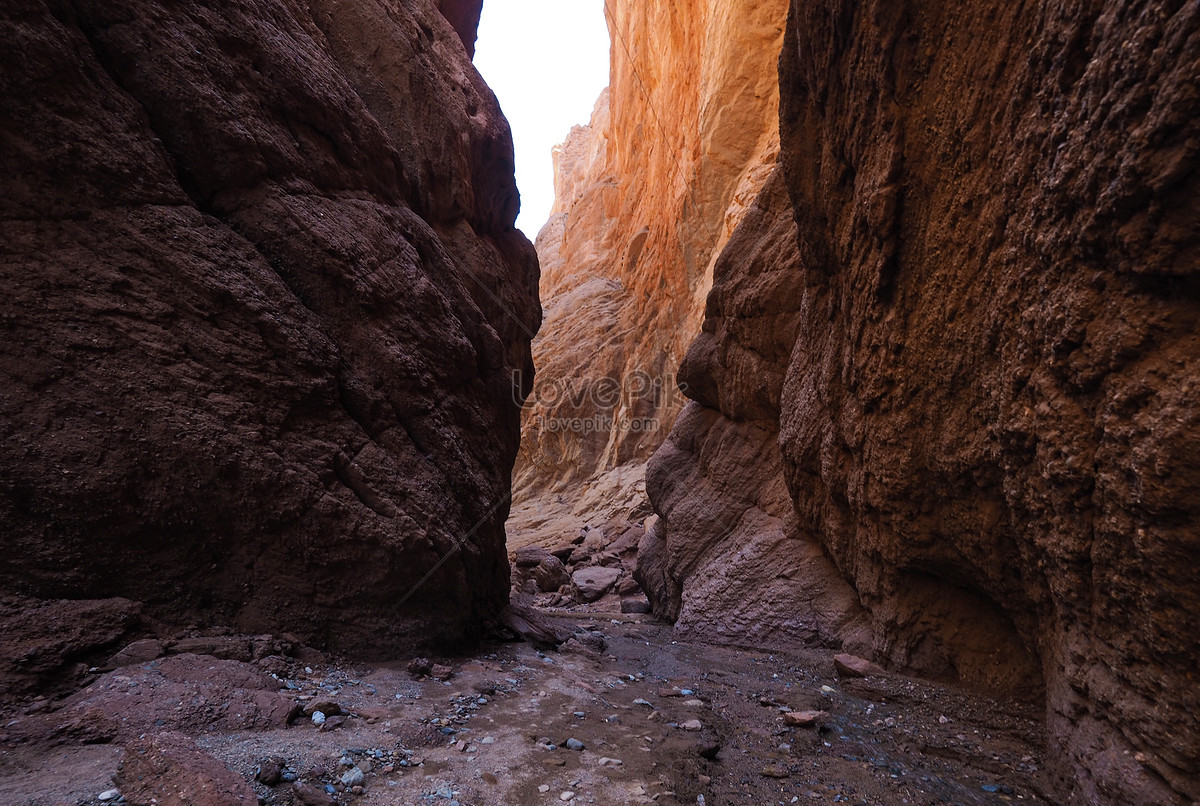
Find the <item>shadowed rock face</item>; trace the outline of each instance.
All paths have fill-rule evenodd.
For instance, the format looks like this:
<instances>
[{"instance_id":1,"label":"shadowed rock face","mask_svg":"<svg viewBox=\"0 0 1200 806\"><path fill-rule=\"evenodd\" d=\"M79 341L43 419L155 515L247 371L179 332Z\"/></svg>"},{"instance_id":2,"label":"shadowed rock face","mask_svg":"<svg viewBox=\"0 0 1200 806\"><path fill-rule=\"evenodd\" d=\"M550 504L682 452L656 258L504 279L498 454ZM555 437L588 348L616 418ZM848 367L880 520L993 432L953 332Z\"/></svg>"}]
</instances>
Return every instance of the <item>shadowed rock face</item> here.
<instances>
[{"instance_id":1,"label":"shadowed rock face","mask_svg":"<svg viewBox=\"0 0 1200 806\"><path fill-rule=\"evenodd\" d=\"M874 657L889 665L997 691L1045 692L1050 756L1064 803L1185 803L1200 798L1200 691L1194 669L1200 650L1200 591L1195 574L1200 456L1200 286L1195 255L1200 242L1200 92L1194 67L1200 57L1200 6L1177 1L938 5L796 0L781 60L781 156L798 228L796 267L770 294L744 244L768 240L773 219L750 217L723 256L704 331L684 366L694 401L650 466L646 486L663 519L640 568L657 608L669 615L713 585L703 570L747 563L742 544L694 516L717 492L736 491L740 509L763 495L743 480L770 470L743 460L750 420L769 435L776 394L782 469L800 535L813 535L853 586L874 627ZM778 328L784 343L765 353L745 349L766 315L795 311L797 324ZM776 563L790 563L798 551L784 543ZM785 373L772 369L772 357L787 354Z\"/></svg>"},{"instance_id":2,"label":"shadowed rock face","mask_svg":"<svg viewBox=\"0 0 1200 806\"><path fill-rule=\"evenodd\" d=\"M529 341L539 322L533 248L512 226L518 205L508 127L453 30L431 1L340 3L257 0L218 8L196 3L16 2L3 10L0 232L0 520L1 582L7 589L41 597L128 597L159 619L220 621L250 632L286 630L328 646L376 653L428 640L467 637L505 602L509 583L502 524L519 423L513 370L530 374ZM396 610L401 598L445 557L422 590Z\"/></svg>"},{"instance_id":3,"label":"shadowed rock face","mask_svg":"<svg viewBox=\"0 0 1200 806\"><path fill-rule=\"evenodd\" d=\"M777 169L716 263L702 334L693 343L681 367L680 380L691 400L675 423L665 444L655 453L647 469L646 490L661 518L648 530L639 547L637 578L652 599L657 614L673 622L679 635L766 648L814 644L871 652L871 632L856 595L809 532L800 529L784 479L778 441L780 397L791 352L800 327L803 291L794 220L781 169Z\"/></svg>"}]
</instances>

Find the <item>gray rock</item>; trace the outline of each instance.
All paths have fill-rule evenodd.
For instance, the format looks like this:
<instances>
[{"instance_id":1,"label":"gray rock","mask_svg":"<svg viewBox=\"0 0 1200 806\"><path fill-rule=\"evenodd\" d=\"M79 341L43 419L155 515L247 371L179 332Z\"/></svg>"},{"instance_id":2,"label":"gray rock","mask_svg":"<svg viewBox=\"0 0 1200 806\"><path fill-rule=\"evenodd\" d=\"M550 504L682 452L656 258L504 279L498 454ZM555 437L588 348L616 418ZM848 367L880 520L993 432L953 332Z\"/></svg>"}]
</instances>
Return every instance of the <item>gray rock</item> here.
<instances>
[{"instance_id":1,"label":"gray rock","mask_svg":"<svg viewBox=\"0 0 1200 806\"><path fill-rule=\"evenodd\" d=\"M585 745L580 741L574 738L569 738L565 743L565 748L575 751L581 751L585 749Z\"/></svg>"},{"instance_id":2,"label":"gray rock","mask_svg":"<svg viewBox=\"0 0 1200 806\"><path fill-rule=\"evenodd\" d=\"M354 767L346 771L340 778L343 785L347 787L362 786L365 780L365 776L361 769Z\"/></svg>"},{"instance_id":3,"label":"gray rock","mask_svg":"<svg viewBox=\"0 0 1200 806\"><path fill-rule=\"evenodd\" d=\"M571 579L579 591L581 599L585 602L593 602L603 597L616 582L620 576L621 572L619 568L605 567L590 567L579 570L572 574Z\"/></svg>"}]
</instances>

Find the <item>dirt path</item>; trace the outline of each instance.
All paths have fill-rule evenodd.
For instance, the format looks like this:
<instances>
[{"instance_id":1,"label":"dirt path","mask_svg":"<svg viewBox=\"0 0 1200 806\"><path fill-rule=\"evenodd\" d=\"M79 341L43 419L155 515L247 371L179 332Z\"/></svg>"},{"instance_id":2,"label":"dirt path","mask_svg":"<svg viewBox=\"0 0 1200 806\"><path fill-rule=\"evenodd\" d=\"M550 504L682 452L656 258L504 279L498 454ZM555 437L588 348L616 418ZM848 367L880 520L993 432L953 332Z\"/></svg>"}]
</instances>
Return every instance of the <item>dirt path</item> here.
<instances>
[{"instance_id":1,"label":"dirt path","mask_svg":"<svg viewBox=\"0 0 1200 806\"><path fill-rule=\"evenodd\" d=\"M336 702L323 730L304 716L283 727L228 730L229 713L208 722L179 717L198 746L249 782L271 757L283 759L282 779L273 786L253 782L260 804L327 803L393 806L400 804L502 804L745 803L954 804L1043 803L1040 767L1041 726L1034 703L996 702L902 676L840 680L827 651L772 654L674 642L670 628L641 615L559 614L558 621L581 632L560 651L541 651L526 643L489 644L473 658L440 659L455 671L450 680L414 679L401 664L368 668L270 658L257 664L273 669L286 696L301 706ZM110 788L121 754L113 745L64 742L43 741L27 733L0 748L0 803L33 806L98 805L97 794ZM826 711L813 728L787 726L785 711ZM293 776L311 787L307 802L297 797ZM570 738L582 743L583 750L567 749ZM126 669L110 673L137 682Z\"/></svg>"}]
</instances>

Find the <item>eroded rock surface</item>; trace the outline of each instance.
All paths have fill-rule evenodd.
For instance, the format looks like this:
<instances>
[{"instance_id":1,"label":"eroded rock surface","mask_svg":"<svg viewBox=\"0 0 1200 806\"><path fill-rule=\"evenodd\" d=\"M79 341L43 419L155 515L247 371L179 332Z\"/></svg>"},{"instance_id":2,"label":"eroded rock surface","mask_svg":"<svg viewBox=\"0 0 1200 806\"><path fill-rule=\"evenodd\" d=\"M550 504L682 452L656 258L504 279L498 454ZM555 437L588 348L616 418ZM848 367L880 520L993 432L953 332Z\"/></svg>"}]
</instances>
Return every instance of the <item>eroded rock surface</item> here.
<instances>
[{"instance_id":1,"label":"eroded rock surface","mask_svg":"<svg viewBox=\"0 0 1200 806\"><path fill-rule=\"evenodd\" d=\"M812 533L800 527L785 483L778 445L780 397L788 362L801 324L802 281L792 209L781 171L777 170L716 263L703 331L689 350L679 377L692 398L647 469L647 491L659 514L639 546L637 576L661 616L675 623L678 634L711 641L778 647L806 643L871 649L870 630L855 593L831 563Z\"/></svg>"},{"instance_id":2,"label":"eroded rock surface","mask_svg":"<svg viewBox=\"0 0 1200 806\"><path fill-rule=\"evenodd\" d=\"M784 0L691 3L676 6L618 0L607 5L613 42L611 85L601 96L589 125L575 128L555 154L556 205L538 240L546 324L533 350L541 379L524 417L524 437L513 484L517 492L512 531L519 541L574 534L582 525L630 515L643 499L644 462L664 438L683 401L676 388L677 367L699 325L714 259L769 174L778 150L776 60L786 13ZM573 493L561 501L556 496L585 482L592 493L588 501Z\"/></svg>"},{"instance_id":3,"label":"eroded rock surface","mask_svg":"<svg viewBox=\"0 0 1200 806\"><path fill-rule=\"evenodd\" d=\"M517 447L519 390L511 388L514 371L530 374L529 340L538 325L536 255L513 225L518 205L508 127L453 29L431 1L354 3L260 0L220 9L193 3L19 2L3 7L0 235L0 546L4 587L44 598L125 596L159 619L230 623L247 632L290 631L313 643L371 652L471 634L506 602L509 578L502 537L510 470ZM420 593L403 602L414 585L450 554Z\"/></svg>"},{"instance_id":4,"label":"eroded rock surface","mask_svg":"<svg viewBox=\"0 0 1200 806\"><path fill-rule=\"evenodd\" d=\"M787 359L778 401L782 469L800 533L814 536L855 590L873 625L875 661L996 691L1045 691L1049 756L1059 798L1066 803L1187 803L1200 798L1200 705L1193 664L1200 653L1200 589L1195 582L1200 440L1198 298L1200 95L1194 65L1200 56L1200 7L1181 2L1044 3L1033 9L989 2L941 7L794 1L781 64L781 155L798 226L799 270L767 298L799 313L798 330L773 353ZM763 416L771 372L719 372L688 390L701 406L688 410L650 470L647 487L661 512L656 607L686 598L694 559L722 545L680 485L655 483L655 467L678 464L713 486L741 489L745 451L716 452L730 426L719 413L741 406L745 420ZM739 353L763 313L753 261L746 261L710 298L710 322L693 351L709 366L757 368L761 357ZM670 529L687 527L705 545L671 553Z\"/></svg>"}]
</instances>

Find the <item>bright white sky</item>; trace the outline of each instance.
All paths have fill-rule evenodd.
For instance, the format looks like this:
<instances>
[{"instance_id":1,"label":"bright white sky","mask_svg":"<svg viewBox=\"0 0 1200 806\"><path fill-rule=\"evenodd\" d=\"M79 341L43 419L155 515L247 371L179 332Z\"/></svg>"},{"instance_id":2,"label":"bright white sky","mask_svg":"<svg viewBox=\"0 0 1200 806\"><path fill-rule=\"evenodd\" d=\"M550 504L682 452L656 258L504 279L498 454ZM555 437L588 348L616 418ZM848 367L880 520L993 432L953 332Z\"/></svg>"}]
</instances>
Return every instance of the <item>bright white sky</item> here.
<instances>
[{"instance_id":1,"label":"bright white sky","mask_svg":"<svg viewBox=\"0 0 1200 806\"><path fill-rule=\"evenodd\" d=\"M572 125L587 123L596 100L609 81L609 35L603 12L605 0L484 0L474 63L497 96L513 131L516 156L516 179L523 203L517 225L532 240L548 218L554 195L551 149L565 139Z\"/></svg>"}]
</instances>

